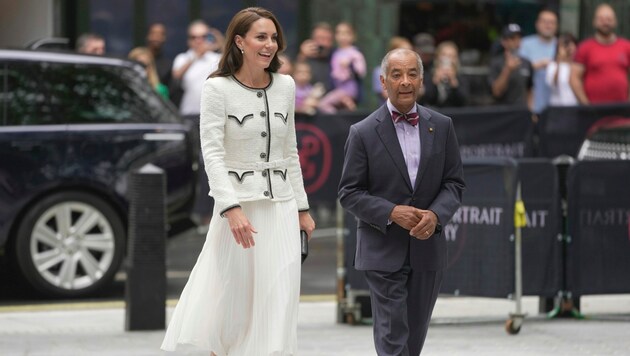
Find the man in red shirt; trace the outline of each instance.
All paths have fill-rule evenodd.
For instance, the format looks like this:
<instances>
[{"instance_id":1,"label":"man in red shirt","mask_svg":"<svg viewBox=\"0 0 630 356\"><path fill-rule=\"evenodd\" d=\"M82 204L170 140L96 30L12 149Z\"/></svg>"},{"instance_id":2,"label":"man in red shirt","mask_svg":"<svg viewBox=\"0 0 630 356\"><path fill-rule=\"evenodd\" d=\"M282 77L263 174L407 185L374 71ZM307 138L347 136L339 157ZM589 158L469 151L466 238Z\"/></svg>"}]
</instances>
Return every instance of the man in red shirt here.
<instances>
[{"instance_id":1,"label":"man in red shirt","mask_svg":"<svg viewBox=\"0 0 630 356\"><path fill-rule=\"evenodd\" d=\"M628 89L628 72L630 68L630 41L619 37L614 32L617 25L616 15L612 7L607 4L602 4L597 7L594 17L593 24L596 31L594 37L584 40L578 47L571 70L570 85L581 104L619 102L628 101L629 94Z\"/></svg>"}]
</instances>

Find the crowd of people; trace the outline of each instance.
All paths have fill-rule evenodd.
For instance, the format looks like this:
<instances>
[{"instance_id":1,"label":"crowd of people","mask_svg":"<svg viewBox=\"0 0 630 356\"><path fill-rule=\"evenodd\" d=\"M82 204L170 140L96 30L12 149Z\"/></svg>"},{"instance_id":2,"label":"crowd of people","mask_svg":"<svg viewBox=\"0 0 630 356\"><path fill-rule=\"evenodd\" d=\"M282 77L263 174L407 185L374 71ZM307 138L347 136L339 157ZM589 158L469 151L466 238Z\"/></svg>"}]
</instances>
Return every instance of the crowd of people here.
<instances>
[{"instance_id":1,"label":"crowd of people","mask_svg":"<svg viewBox=\"0 0 630 356\"><path fill-rule=\"evenodd\" d=\"M350 23L344 22L338 24L334 29L328 23L320 23L314 27L310 38L302 42L295 60L285 54L279 55L282 65L278 73L292 75L296 83L296 112L311 115L321 112L331 114L341 110L355 110L362 97L362 81L367 72L366 60L361 51L354 45L355 37L354 29ZM149 83L161 95L175 104L182 115L198 115L200 108L201 89L209 74L217 68L221 54L224 48L224 36L220 31L197 19L189 25L187 31L187 41L188 49L171 60L164 56L163 47L167 38L167 29L163 24L157 23L150 25L147 33L145 46L133 48L129 53L128 57L139 62L145 66ZM77 38L76 49L79 53L102 55L106 53L106 44L103 36L93 33L86 33Z\"/></svg>"},{"instance_id":2,"label":"crowd of people","mask_svg":"<svg viewBox=\"0 0 630 356\"><path fill-rule=\"evenodd\" d=\"M503 50L496 55L491 62L489 78L493 95L497 103L512 105L526 104L534 114L539 114L548 106L565 106L604 103L625 102L629 100L628 83L628 74L630 67L630 41L616 34L617 20L614 9L609 4L600 4L595 11L593 19L594 35L579 43L572 33L563 33L557 36L558 18L556 13L548 9L544 9L539 13L535 24L536 34L523 37L519 24L508 24L501 34L501 43Z\"/></svg>"},{"instance_id":3,"label":"crowd of people","mask_svg":"<svg viewBox=\"0 0 630 356\"><path fill-rule=\"evenodd\" d=\"M580 42L572 33L558 33L558 15L551 9L540 10L535 23L536 33L524 37L520 24L510 23L503 28L491 51L488 67L487 88L494 104L526 106L537 116L549 105L558 106L628 101L628 71L630 67L630 42L616 34L617 21L614 9L609 4L601 4L596 9L593 20L594 35ZM371 74L372 92L379 106L387 100L387 94L380 82L381 69L379 64L368 72L365 56L355 44L356 36L353 26L346 21L333 26L322 21L313 27L310 37L301 43L294 59L282 53L280 73L292 75L296 83L296 112L309 115L320 113L333 114L339 111L353 111L362 103L367 102L363 84L367 75ZM145 46L132 49L129 58L139 61L146 67L149 83L164 98L172 101L183 115L197 115L202 86L208 74L216 69L224 44L224 34L198 19L189 25L187 33L188 50L171 59L164 56L163 47L167 39L167 29L163 24L155 23L148 28ZM424 80L417 102L430 107L458 107L473 105L471 98L485 88L474 87L467 76L461 73L459 48L455 42L448 40L437 43L429 33L419 33L411 39L395 36L389 40L387 51L398 48L411 49L419 54L423 62ZM77 52L101 55L106 52L105 38L97 34L87 33L77 39Z\"/></svg>"}]
</instances>

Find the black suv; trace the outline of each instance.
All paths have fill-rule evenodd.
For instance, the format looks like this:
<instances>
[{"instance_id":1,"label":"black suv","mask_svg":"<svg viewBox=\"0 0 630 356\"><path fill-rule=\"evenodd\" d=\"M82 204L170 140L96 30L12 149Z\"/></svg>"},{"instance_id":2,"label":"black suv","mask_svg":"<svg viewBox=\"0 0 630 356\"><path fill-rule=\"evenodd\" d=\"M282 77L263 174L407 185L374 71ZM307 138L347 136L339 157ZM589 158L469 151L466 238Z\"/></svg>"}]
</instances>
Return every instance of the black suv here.
<instances>
[{"instance_id":1,"label":"black suv","mask_svg":"<svg viewBox=\"0 0 630 356\"><path fill-rule=\"evenodd\" d=\"M164 101L152 90L140 65L126 60L69 53L22 50L0 50L0 244L5 256L13 260L30 285L41 292L55 296L82 296L95 291L110 282L119 268L125 253L129 198L129 174L148 163L162 168L167 174L167 213L171 233L175 233L175 226L187 226L195 194L197 155L195 130L181 119L172 105Z\"/></svg>"}]
</instances>

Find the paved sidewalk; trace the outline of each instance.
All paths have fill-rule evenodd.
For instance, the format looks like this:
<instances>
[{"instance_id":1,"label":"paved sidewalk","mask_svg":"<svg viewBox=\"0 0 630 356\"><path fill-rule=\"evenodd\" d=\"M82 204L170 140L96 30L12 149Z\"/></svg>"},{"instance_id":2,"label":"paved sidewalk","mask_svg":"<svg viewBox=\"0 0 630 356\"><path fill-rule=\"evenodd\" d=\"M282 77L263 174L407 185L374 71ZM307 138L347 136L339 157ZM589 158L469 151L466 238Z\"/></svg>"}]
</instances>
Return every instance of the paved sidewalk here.
<instances>
[{"instance_id":1,"label":"paved sidewalk","mask_svg":"<svg viewBox=\"0 0 630 356\"><path fill-rule=\"evenodd\" d=\"M520 333L511 337L504 332L503 325L508 313L514 309L514 302L485 298L445 297L438 300L423 355L630 355L630 295L582 297L582 311L591 318L587 320L561 319L549 320L537 315L537 298L529 297L524 299L524 310L533 316L527 318ZM144 332L124 332L124 309L121 302L88 305L84 304L61 306L68 310L59 310L60 306L35 306L30 311L20 307L0 307L0 355L195 355L208 356L205 352L196 351L189 347L182 347L177 353L166 353L158 350L164 331ZM335 323L336 304L332 301L305 302L300 303L299 330L300 355L309 356L335 355L354 356L374 355L370 326L348 326Z\"/></svg>"}]
</instances>

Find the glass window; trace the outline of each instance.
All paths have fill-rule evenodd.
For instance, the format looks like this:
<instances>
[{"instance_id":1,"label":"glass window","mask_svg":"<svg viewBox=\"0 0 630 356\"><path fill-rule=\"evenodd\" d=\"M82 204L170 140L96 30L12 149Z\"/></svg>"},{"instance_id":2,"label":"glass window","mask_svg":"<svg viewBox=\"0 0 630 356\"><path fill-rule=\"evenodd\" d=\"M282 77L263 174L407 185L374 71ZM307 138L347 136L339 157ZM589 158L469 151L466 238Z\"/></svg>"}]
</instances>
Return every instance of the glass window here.
<instances>
[{"instance_id":1,"label":"glass window","mask_svg":"<svg viewBox=\"0 0 630 356\"><path fill-rule=\"evenodd\" d=\"M206 0L201 1L202 14L191 14L191 18L196 19L202 19L208 23L212 27L216 28L225 34L228 24L234 15L243 8L243 2L241 1Z\"/></svg>"},{"instance_id":2,"label":"glass window","mask_svg":"<svg viewBox=\"0 0 630 356\"><path fill-rule=\"evenodd\" d=\"M161 122L174 122L174 115L151 89L146 80L131 68L111 66L99 66L79 64L68 64L40 62L12 63L8 71L8 125L107 123L118 122L122 123Z\"/></svg>"},{"instance_id":3,"label":"glass window","mask_svg":"<svg viewBox=\"0 0 630 356\"><path fill-rule=\"evenodd\" d=\"M5 62L0 62L0 127L7 124L6 119L7 121L6 114L6 105L9 101L7 97L6 88L6 80L7 66Z\"/></svg>"},{"instance_id":4,"label":"glass window","mask_svg":"<svg viewBox=\"0 0 630 356\"><path fill-rule=\"evenodd\" d=\"M482 51L486 53L490 51L497 36L503 25L512 22L519 23L527 34L535 31L533 27L537 16L537 12L541 9L543 1L538 0L531 1L484 1L472 2L468 1L450 2L434 2L420 6L414 2L402 2L400 8L399 35L412 39L415 34L422 32L427 32L434 35L436 44L446 40L454 41L458 46L461 52L469 49Z\"/></svg>"},{"instance_id":5,"label":"glass window","mask_svg":"<svg viewBox=\"0 0 630 356\"><path fill-rule=\"evenodd\" d=\"M178 54L187 51L187 27L189 23L189 8L188 4L179 0L154 0L147 2L146 11L146 19L147 27L145 30L145 36L149 26L153 23L161 23L165 25L167 32L166 42L164 43L163 52L166 57L172 59ZM199 17L199 14L194 15Z\"/></svg>"},{"instance_id":6,"label":"glass window","mask_svg":"<svg viewBox=\"0 0 630 356\"><path fill-rule=\"evenodd\" d=\"M293 57L298 54L299 48L298 40L297 36L298 32L297 22L299 2L294 0L259 0L259 6L263 7L274 13L282 27L287 47L285 51L288 54Z\"/></svg>"},{"instance_id":7,"label":"glass window","mask_svg":"<svg viewBox=\"0 0 630 356\"><path fill-rule=\"evenodd\" d=\"M29 63L25 65L11 65L7 67L6 74L6 89L4 96L6 100L6 125L26 125L49 124L56 124L52 115L50 98L44 95L44 85L40 85L40 71L34 70L37 66Z\"/></svg>"},{"instance_id":8,"label":"glass window","mask_svg":"<svg viewBox=\"0 0 630 356\"><path fill-rule=\"evenodd\" d=\"M134 8L134 1L124 0L91 0L89 9L90 13L90 31L104 36L106 44L106 53L109 55L117 55L126 56L133 46L134 22L133 24Z\"/></svg>"},{"instance_id":9,"label":"glass window","mask_svg":"<svg viewBox=\"0 0 630 356\"><path fill-rule=\"evenodd\" d=\"M292 0L261 0L256 4L273 12L280 23L282 27L287 45L286 52L292 56L298 53L297 35L298 30L297 26L298 1ZM238 1L230 2L215 0L202 0L202 13L200 17L192 13L192 18L201 18L208 22L209 25L218 29L225 34L229 22L235 14L243 8L243 3Z\"/></svg>"},{"instance_id":10,"label":"glass window","mask_svg":"<svg viewBox=\"0 0 630 356\"><path fill-rule=\"evenodd\" d=\"M129 69L117 67L100 67L81 65L73 65L74 74L69 77L57 77L64 71L51 71L50 76L51 85L55 87L52 93L65 110L65 123L100 122L142 122L149 121L150 116L142 96L137 94L127 83L129 79Z\"/></svg>"}]
</instances>

